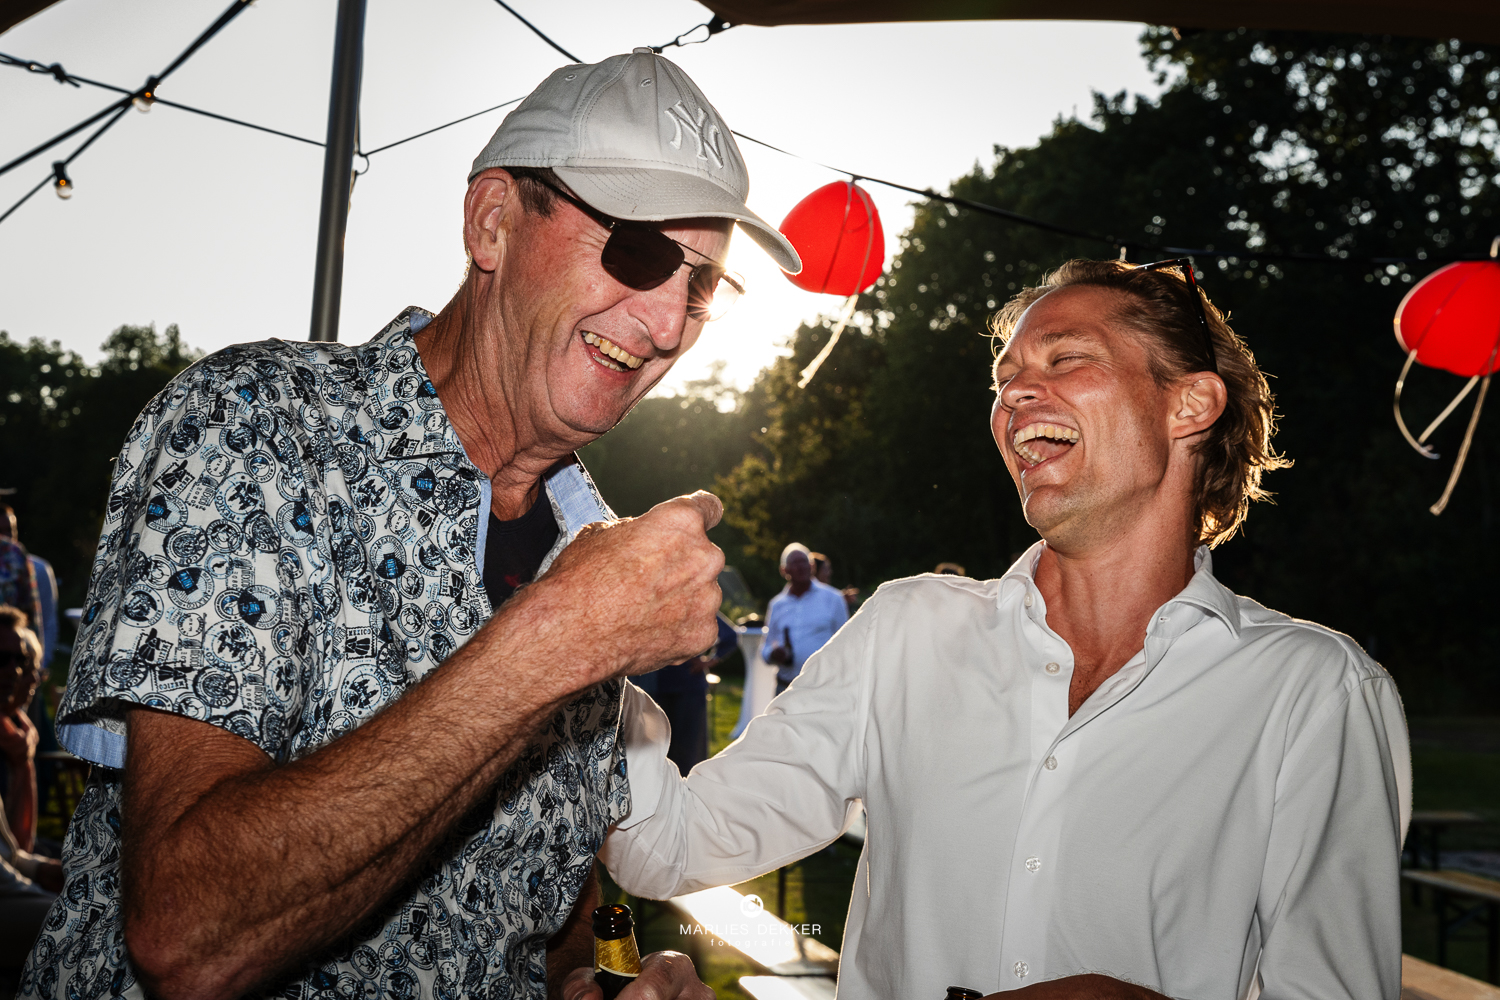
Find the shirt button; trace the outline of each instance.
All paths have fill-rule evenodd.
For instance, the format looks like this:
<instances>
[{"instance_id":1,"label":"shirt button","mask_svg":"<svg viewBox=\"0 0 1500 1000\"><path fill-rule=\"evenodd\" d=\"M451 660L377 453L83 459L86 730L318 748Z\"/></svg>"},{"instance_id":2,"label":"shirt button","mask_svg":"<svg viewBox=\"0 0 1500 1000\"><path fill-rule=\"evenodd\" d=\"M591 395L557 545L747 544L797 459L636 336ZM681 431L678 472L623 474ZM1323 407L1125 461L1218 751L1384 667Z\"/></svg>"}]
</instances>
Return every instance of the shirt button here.
<instances>
[{"instance_id":1,"label":"shirt button","mask_svg":"<svg viewBox=\"0 0 1500 1000\"><path fill-rule=\"evenodd\" d=\"M1158 622L1165 623L1169 621L1169 616L1161 616L1158 618Z\"/></svg>"},{"instance_id":2,"label":"shirt button","mask_svg":"<svg viewBox=\"0 0 1500 1000\"><path fill-rule=\"evenodd\" d=\"M1013 967L1014 974L1018 978L1025 978L1029 971L1029 967L1025 961L1017 961Z\"/></svg>"},{"instance_id":3,"label":"shirt button","mask_svg":"<svg viewBox=\"0 0 1500 1000\"><path fill-rule=\"evenodd\" d=\"M1059 664L1055 662L1050 662L1045 665L1045 671L1050 675L1055 675L1059 673L1061 668Z\"/></svg>"},{"instance_id":4,"label":"shirt button","mask_svg":"<svg viewBox=\"0 0 1500 1000\"><path fill-rule=\"evenodd\" d=\"M1057 769L1057 761L1055 756L1049 756L1044 762L1044 766L1048 771Z\"/></svg>"},{"instance_id":5,"label":"shirt button","mask_svg":"<svg viewBox=\"0 0 1500 1000\"><path fill-rule=\"evenodd\" d=\"M1029 609L1033 606L1034 600L1032 595L1028 593L1024 598L1024 606Z\"/></svg>"},{"instance_id":6,"label":"shirt button","mask_svg":"<svg viewBox=\"0 0 1500 1000\"><path fill-rule=\"evenodd\" d=\"M1025 866L1029 872L1035 873L1040 870L1042 863L1039 858L1034 856L1026 858Z\"/></svg>"}]
</instances>

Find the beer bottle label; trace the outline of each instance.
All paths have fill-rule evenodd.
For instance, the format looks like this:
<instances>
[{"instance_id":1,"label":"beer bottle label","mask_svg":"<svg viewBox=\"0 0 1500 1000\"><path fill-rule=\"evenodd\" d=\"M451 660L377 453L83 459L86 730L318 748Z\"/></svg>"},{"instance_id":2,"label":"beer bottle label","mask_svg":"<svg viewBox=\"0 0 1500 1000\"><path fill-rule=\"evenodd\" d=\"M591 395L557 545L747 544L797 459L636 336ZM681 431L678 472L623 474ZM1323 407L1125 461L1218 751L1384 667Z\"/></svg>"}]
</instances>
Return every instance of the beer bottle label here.
<instances>
[{"instance_id":1,"label":"beer bottle label","mask_svg":"<svg viewBox=\"0 0 1500 1000\"><path fill-rule=\"evenodd\" d=\"M612 940L595 939L595 972L609 972L623 977L634 978L641 974L641 965L636 941L633 934L628 934L624 937Z\"/></svg>"}]
</instances>

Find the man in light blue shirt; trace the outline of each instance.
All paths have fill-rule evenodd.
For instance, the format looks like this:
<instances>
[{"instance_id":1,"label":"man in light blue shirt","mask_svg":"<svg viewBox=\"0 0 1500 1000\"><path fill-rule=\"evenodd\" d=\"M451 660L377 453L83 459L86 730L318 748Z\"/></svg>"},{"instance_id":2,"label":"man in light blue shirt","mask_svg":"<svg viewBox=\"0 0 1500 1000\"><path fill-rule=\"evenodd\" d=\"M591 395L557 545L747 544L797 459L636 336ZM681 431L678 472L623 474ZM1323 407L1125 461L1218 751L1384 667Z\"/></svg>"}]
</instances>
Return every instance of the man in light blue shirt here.
<instances>
[{"instance_id":1,"label":"man in light blue shirt","mask_svg":"<svg viewBox=\"0 0 1500 1000\"><path fill-rule=\"evenodd\" d=\"M781 693L800 672L807 659L831 639L848 618L847 607L840 591L814 578L809 551L803 544L792 542L784 549L780 561L782 574L789 582L769 604L768 612L766 661L777 665L777 694Z\"/></svg>"}]
</instances>

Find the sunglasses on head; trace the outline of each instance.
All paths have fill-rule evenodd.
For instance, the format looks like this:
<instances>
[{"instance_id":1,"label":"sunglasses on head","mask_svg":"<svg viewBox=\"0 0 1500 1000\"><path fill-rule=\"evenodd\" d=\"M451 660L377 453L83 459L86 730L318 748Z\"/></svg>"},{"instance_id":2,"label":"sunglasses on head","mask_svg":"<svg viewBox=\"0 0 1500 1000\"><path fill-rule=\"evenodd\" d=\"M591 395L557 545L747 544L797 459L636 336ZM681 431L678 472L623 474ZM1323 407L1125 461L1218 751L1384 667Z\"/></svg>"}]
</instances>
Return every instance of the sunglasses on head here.
<instances>
[{"instance_id":1,"label":"sunglasses on head","mask_svg":"<svg viewBox=\"0 0 1500 1000\"><path fill-rule=\"evenodd\" d=\"M1190 258L1176 258L1138 265L1137 269L1151 271L1176 267L1183 274L1191 292L1196 308L1210 370L1217 374L1219 373L1211 330L1207 318L1201 290L1195 280L1193 263Z\"/></svg>"},{"instance_id":2,"label":"sunglasses on head","mask_svg":"<svg viewBox=\"0 0 1500 1000\"><path fill-rule=\"evenodd\" d=\"M705 257L706 262L692 266L689 276L687 314L690 319L705 322L721 318L744 292L744 279L715 261L646 224L617 219L598 210L554 185L537 178L540 183L609 231L610 235L601 252L601 267L625 286L642 291L654 289L669 280L685 262L685 250Z\"/></svg>"}]
</instances>

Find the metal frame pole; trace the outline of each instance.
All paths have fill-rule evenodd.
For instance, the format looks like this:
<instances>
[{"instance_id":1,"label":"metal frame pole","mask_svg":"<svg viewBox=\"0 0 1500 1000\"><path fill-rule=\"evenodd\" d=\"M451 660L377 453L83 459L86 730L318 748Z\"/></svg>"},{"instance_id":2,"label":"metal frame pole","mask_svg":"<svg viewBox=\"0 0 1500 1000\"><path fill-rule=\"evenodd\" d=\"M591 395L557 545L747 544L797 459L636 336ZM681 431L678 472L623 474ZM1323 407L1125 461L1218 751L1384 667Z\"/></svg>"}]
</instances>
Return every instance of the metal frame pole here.
<instances>
[{"instance_id":1,"label":"metal frame pole","mask_svg":"<svg viewBox=\"0 0 1500 1000\"><path fill-rule=\"evenodd\" d=\"M311 341L337 341L345 238L352 184L362 66L366 0L339 0L323 175L310 336Z\"/></svg>"}]
</instances>

